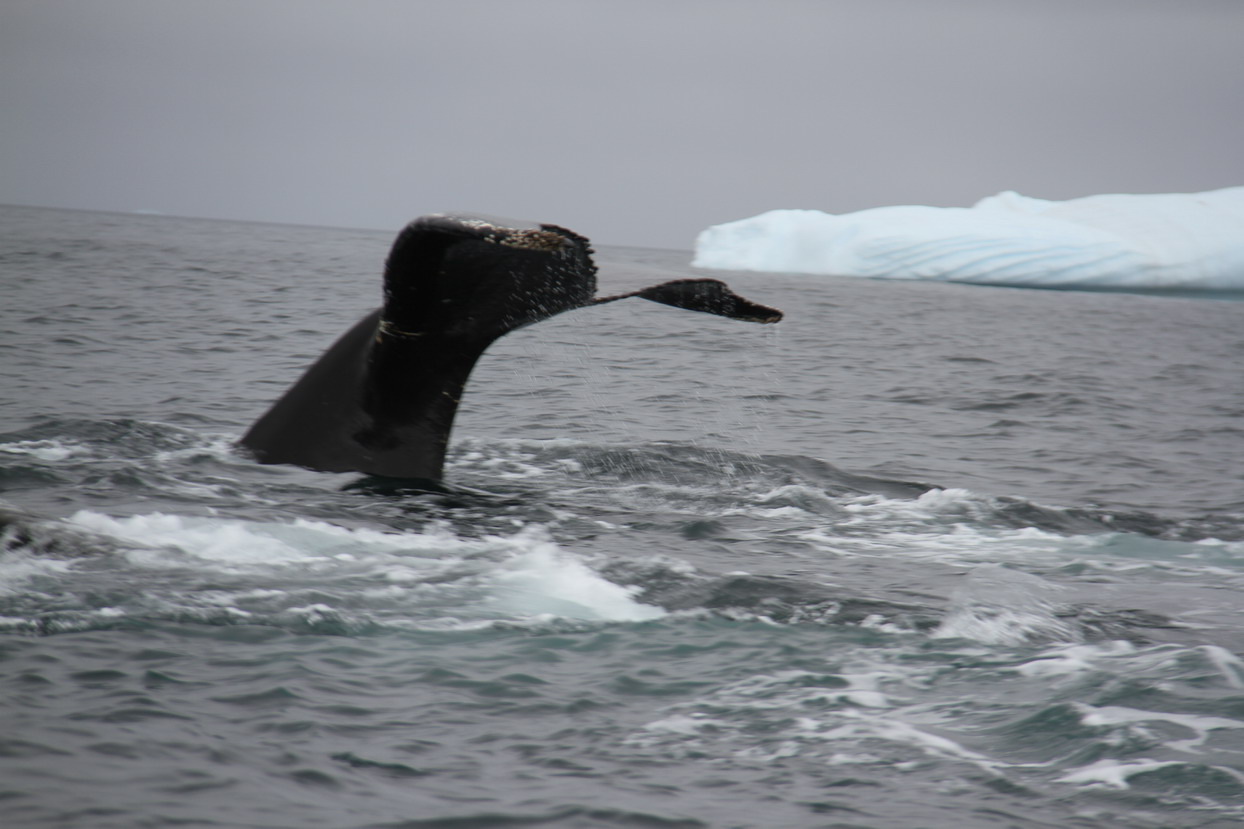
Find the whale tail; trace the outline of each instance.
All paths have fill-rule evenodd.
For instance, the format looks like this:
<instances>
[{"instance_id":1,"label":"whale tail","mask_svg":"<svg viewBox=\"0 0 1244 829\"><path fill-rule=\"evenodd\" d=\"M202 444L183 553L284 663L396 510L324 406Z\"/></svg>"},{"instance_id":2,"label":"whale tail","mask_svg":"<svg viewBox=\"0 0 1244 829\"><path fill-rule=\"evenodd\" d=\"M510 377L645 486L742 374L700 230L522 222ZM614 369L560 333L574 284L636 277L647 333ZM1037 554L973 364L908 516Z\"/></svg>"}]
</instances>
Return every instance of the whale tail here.
<instances>
[{"instance_id":1,"label":"whale tail","mask_svg":"<svg viewBox=\"0 0 1244 829\"><path fill-rule=\"evenodd\" d=\"M635 297L683 309L708 313L739 320L762 323L776 323L784 317L780 310L753 302L734 293L725 283L715 279L701 278L674 280L636 291L595 299L592 304L600 304Z\"/></svg>"},{"instance_id":2,"label":"whale tail","mask_svg":"<svg viewBox=\"0 0 1244 829\"><path fill-rule=\"evenodd\" d=\"M742 320L776 323L782 313L733 294L725 284L713 279L679 279L627 294L596 298L596 270L587 239L564 228L464 215L434 215L415 220L399 234L385 264L383 305L349 330L249 429L240 442L260 463L286 463L323 471L355 471L388 478L440 480L455 412L472 368L487 346L505 333L566 311L631 297Z\"/></svg>"}]
</instances>

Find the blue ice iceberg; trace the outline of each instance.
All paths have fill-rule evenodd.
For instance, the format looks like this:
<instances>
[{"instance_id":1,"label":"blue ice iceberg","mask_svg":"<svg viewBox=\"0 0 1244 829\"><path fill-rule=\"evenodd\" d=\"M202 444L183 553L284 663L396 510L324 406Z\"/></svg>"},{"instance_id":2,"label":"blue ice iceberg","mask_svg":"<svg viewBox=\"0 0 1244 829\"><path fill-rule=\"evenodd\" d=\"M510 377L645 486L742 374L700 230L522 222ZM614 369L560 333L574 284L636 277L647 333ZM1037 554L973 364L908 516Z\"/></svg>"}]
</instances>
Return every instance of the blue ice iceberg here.
<instances>
[{"instance_id":1,"label":"blue ice iceberg","mask_svg":"<svg viewBox=\"0 0 1244 829\"><path fill-rule=\"evenodd\" d=\"M742 220L710 227L699 234L693 266L718 269L774 271L880 278L915 279L1051 288L1244 291L1244 190L1243 186L1195 194L1099 195L1063 201L1032 198L1008 191L982 200L970 208L890 206L837 215L814 210L775 210Z\"/></svg>"}]
</instances>

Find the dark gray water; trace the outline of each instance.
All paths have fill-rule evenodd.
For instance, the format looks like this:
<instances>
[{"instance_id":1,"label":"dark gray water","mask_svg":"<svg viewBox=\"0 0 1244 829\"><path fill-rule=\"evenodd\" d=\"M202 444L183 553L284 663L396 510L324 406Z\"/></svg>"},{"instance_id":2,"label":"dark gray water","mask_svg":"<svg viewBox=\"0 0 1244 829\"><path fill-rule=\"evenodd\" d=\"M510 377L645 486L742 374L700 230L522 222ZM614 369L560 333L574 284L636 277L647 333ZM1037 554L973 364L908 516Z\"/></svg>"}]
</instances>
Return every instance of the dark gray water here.
<instances>
[{"instance_id":1,"label":"dark gray water","mask_svg":"<svg viewBox=\"0 0 1244 829\"><path fill-rule=\"evenodd\" d=\"M568 314L501 339L477 369L460 414L447 473L460 494L404 493L358 477L254 465L231 442L338 334L379 301L379 271L392 234L3 207L0 240L0 496L5 527L0 565L0 826L8 827L1070 827L1235 827L1244 817L1244 381L1244 302L730 273L735 290L788 312L780 326L763 328L631 300ZM687 274L687 253L612 248L601 252L603 293Z\"/></svg>"}]
</instances>

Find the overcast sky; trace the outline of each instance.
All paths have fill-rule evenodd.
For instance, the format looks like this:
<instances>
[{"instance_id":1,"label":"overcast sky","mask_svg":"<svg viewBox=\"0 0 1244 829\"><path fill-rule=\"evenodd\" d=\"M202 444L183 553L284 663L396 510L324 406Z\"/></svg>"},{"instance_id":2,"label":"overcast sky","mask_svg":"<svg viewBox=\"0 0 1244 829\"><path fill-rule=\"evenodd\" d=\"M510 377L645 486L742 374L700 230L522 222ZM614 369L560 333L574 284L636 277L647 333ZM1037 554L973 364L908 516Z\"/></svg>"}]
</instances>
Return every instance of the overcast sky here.
<instances>
[{"instance_id":1,"label":"overcast sky","mask_svg":"<svg viewBox=\"0 0 1244 829\"><path fill-rule=\"evenodd\" d=\"M0 202L394 230L422 212L466 210L565 224L603 243L689 249L703 227L782 206L843 212L888 204L966 205L1005 188L1052 199L1108 192L1194 191L1244 184L1244 1L1214 0L339 0L0 0Z\"/></svg>"}]
</instances>

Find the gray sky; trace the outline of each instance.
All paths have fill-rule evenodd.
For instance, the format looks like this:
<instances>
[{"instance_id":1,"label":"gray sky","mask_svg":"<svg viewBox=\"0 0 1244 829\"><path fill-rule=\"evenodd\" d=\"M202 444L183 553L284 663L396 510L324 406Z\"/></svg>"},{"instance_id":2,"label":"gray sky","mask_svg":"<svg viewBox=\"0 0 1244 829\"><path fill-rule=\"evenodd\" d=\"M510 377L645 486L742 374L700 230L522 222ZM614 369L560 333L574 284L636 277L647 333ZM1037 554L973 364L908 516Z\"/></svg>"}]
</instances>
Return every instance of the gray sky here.
<instances>
[{"instance_id":1,"label":"gray sky","mask_svg":"<svg viewBox=\"0 0 1244 829\"><path fill-rule=\"evenodd\" d=\"M689 248L702 227L780 207L806 207L841 212L894 203L965 205L1005 188L1050 199L1108 192L1196 191L1244 183L1244 3L1231 0L342 0L1 0L0 5L0 202L394 230L419 213L466 210L565 224L604 244Z\"/></svg>"}]
</instances>

